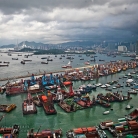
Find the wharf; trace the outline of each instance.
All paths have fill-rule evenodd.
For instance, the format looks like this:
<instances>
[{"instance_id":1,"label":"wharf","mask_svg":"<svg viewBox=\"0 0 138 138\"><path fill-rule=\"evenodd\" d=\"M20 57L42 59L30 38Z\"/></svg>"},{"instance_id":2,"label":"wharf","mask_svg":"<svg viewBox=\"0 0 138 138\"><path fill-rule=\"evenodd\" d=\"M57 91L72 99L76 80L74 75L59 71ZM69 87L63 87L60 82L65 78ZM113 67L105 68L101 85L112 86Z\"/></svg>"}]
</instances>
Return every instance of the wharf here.
<instances>
[{"instance_id":1,"label":"wharf","mask_svg":"<svg viewBox=\"0 0 138 138\"><path fill-rule=\"evenodd\" d=\"M32 76L32 73L34 74L34 76L40 76L44 74L44 72L37 73L33 73L34 72L30 73L29 73L26 75L16 76L12 77L0 78L0 81L6 81L16 79L18 79L30 77ZM89 68L93 67L93 65L89 66L81 67L76 68L72 68L61 70L49 72L46 72L46 74L55 73L60 73L70 70L80 69Z\"/></svg>"}]
</instances>

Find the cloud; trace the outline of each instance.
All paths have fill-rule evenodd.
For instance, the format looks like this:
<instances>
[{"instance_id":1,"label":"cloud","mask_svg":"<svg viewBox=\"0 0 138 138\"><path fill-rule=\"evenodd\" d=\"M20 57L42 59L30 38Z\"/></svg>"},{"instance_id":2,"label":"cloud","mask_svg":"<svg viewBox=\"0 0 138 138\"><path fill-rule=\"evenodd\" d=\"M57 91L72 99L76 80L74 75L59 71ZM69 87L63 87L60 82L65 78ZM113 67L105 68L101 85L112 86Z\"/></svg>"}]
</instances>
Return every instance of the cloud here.
<instances>
[{"instance_id":1,"label":"cloud","mask_svg":"<svg viewBox=\"0 0 138 138\"><path fill-rule=\"evenodd\" d=\"M22 41L24 40L41 42L48 43L57 43L66 41L85 40L93 40L102 41L106 39L106 41L110 41L114 39L114 41L121 41L130 40L136 41L138 36L138 15L137 17L138 1L136 0L76 0L67 0L69 1L61 0L40 0L42 1L34 0L29 1L27 0L22 1L16 0L1 0L0 3L0 41L5 44L6 39L8 43L18 40ZM132 35L135 36L132 39Z\"/></svg>"}]
</instances>

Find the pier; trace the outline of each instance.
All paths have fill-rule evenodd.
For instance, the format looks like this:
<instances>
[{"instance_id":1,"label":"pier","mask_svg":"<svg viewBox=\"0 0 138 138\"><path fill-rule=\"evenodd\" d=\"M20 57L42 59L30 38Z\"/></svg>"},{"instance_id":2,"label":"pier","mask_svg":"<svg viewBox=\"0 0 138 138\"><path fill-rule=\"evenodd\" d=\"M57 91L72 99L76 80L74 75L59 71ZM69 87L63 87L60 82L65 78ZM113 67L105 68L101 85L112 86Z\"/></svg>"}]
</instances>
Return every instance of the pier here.
<instances>
[{"instance_id":1,"label":"pier","mask_svg":"<svg viewBox=\"0 0 138 138\"><path fill-rule=\"evenodd\" d=\"M44 74L44 72L37 73L33 73L34 72L30 73L29 73L26 75L16 76L12 77L0 78L0 81L6 81L16 79L18 79L30 77L32 76L32 73L34 74L34 76L40 76ZM54 71L50 72L46 72L46 74L55 73L60 73L70 70L80 69L89 68L93 67L95 65L91 65L91 66L80 67L76 68L70 68L62 70Z\"/></svg>"}]
</instances>

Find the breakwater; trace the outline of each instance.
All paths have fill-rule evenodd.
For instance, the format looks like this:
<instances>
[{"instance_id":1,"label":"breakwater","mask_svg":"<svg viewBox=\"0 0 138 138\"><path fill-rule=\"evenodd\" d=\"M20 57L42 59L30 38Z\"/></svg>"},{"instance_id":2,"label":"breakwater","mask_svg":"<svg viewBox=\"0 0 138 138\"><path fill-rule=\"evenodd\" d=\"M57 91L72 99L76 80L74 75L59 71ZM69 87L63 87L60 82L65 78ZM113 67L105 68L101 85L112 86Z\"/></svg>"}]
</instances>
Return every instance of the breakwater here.
<instances>
[{"instance_id":1,"label":"breakwater","mask_svg":"<svg viewBox=\"0 0 138 138\"><path fill-rule=\"evenodd\" d=\"M34 73L33 72L31 73L26 74L28 75L24 75L16 76L12 77L0 78L0 81L6 81L16 79L18 79L30 77L31 77L33 73L35 75L33 76L40 76L44 74L44 72ZM89 68L93 67L93 65L89 66L82 67L74 68L70 68L62 70L55 71L47 72L46 73L46 74L55 73L60 73L70 70L80 69Z\"/></svg>"}]
</instances>

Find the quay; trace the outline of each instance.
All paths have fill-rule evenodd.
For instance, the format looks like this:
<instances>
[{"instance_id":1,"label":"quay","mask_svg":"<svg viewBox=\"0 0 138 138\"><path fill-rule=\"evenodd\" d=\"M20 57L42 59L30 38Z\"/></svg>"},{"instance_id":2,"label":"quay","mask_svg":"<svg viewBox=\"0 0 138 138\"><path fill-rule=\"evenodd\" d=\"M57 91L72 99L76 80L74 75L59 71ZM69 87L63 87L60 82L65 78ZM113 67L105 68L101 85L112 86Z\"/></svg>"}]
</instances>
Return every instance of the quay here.
<instances>
[{"instance_id":1,"label":"quay","mask_svg":"<svg viewBox=\"0 0 138 138\"><path fill-rule=\"evenodd\" d=\"M31 75L33 74L29 73L26 75L16 76L12 77L0 78L0 81L6 81L16 79L25 78L33 76ZM46 72L46 74L55 73L60 73L70 70L80 69L89 68L93 67L95 65L90 65L92 66L87 66L83 67L73 68L61 70L49 72ZM32 73L36 76L40 76L44 74L44 71L43 73L41 72L39 73Z\"/></svg>"}]
</instances>

